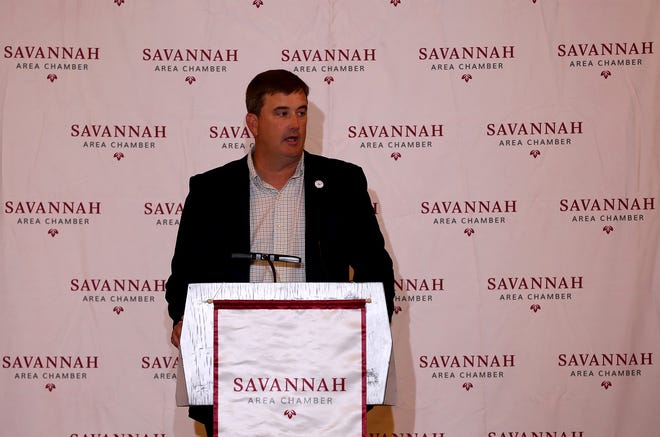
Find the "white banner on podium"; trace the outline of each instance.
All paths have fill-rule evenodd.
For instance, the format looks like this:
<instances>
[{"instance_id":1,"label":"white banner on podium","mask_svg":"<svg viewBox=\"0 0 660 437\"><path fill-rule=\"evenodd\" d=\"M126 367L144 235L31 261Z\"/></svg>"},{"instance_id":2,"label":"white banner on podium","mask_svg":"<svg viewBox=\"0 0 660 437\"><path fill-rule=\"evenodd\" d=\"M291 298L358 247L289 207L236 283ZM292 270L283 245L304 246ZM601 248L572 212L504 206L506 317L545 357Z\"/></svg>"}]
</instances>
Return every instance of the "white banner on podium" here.
<instances>
[{"instance_id":1,"label":"white banner on podium","mask_svg":"<svg viewBox=\"0 0 660 437\"><path fill-rule=\"evenodd\" d=\"M371 303L366 305L366 343L367 405L376 405L386 403L396 391L395 380L390 363L392 344L388 317L382 284L378 283L208 283L204 284L190 284L186 303L180 350L182 355L181 365L184 376L178 379L177 402L179 406L213 404L213 361L214 340L213 336L214 313L213 306L207 301L222 300L299 300L303 301L368 299Z\"/></svg>"},{"instance_id":2,"label":"white banner on podium","mask_svg":"<svg viewBox=\"0 0 660 437\"><path fill-rule=\"evenodd\" d=\"M267 300L256 301L236 300L215 300L214 327L215 355L214 418L217 437L266 436L366 436L366 313L364 300L317 300L299 301Z\"/></svg>"}]
</instances>

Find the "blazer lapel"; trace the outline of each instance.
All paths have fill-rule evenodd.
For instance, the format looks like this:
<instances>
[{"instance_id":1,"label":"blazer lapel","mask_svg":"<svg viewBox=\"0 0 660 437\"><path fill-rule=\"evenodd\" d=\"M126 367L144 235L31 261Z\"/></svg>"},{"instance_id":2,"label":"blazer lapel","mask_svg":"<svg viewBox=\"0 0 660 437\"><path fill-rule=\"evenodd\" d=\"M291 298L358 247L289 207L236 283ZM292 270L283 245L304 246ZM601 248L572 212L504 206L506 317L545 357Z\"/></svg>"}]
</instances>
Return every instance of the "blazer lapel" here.
<instances>
[{"instance_id":1,"label":"blazer lapel","mask_svg":"<svg viewBox=\"0 0 660 437\"><path fill-rule=\"evenodd\" d=\"M313 282L325 280L327 275L323 267L323 239L321 233L322 227L322 220L326 179L323 169L319 167L319 162L314 155L304 152L305 156L304 160L305 200L305 248L306 278L308 282Z\"/></svg>"},{"instance_id":2,"label":"blazer lapel","mask_svg":"<svg viewBox=\"0 0 660 437\"><path fill-rule=\"evenodd\" d=\"M222 193L218 193L218 201L224 204L222 208L224 216L223 221L226 227L221 231L229 233L231 253L250 253L250 219L249 206L250 188L249 173L246 156L238 161L231 168L226 179L225 186L221 187ZM232 280L236 282L249 282L249 262L234 260L229 261L236 267L232 269Z\"/></svg>"}]
</instances>

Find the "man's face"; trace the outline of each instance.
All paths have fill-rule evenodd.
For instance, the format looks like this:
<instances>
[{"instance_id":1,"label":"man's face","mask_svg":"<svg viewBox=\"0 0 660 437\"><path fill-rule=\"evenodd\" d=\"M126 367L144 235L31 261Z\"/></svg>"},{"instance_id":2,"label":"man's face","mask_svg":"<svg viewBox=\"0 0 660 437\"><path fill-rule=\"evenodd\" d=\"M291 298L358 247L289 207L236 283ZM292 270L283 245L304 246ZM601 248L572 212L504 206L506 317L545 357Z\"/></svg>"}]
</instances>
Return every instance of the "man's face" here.
<instances>
[{"instance_id":1,"label":"man's face","mask_svg":"<svg viewBox=\"0 0 660 437\"><path fill-rule=\"evenodd\" d=\"M301 91L289 94L279 93L264 95L264 104L259 114L248 114L246 118L247 125L255 139L255 152L267 160L280 160L284 158L288 160L298 160L302 154L306 135L307 109L307 96Z\"/></svg>"}]
</instances>

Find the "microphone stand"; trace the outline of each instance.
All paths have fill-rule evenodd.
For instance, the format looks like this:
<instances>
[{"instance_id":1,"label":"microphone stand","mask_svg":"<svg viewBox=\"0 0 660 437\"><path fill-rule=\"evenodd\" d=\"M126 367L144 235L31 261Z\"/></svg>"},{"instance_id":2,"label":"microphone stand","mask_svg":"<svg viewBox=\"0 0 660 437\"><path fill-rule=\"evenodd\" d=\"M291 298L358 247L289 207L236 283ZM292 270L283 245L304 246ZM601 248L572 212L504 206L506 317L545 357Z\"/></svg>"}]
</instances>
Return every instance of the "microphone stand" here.
<instances>
[{"instance_id":1,"label":"microphone stand","mask_svg":"<svg viewBox=\"0 0 660 437\"><path fill-rule=\"evenodd\" d=\"M267 261L271 269L273 276L273 282L277 282L276 269L275 271L274 261L277 261L289 263L293 263L297 264L301 263L301 258L296 256L276 254L268 254L251 252L249 253L232 253L231 256L232 259L246 259L262 261Z\"/></svg>"}]
</instances>

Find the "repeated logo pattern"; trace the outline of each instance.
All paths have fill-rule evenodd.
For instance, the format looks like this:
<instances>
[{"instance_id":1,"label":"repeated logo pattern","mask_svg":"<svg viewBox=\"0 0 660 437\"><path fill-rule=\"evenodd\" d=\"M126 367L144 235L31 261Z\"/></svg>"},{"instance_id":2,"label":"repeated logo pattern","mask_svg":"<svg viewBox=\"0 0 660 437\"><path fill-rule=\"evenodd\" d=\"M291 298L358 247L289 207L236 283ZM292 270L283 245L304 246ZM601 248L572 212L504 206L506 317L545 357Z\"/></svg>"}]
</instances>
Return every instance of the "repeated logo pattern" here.
<instances>
[{"instance_id":1,"label":"repeated logo pattern","mask_svg":"<svg viewBox=\"0 0 660 437\"><path fill-rule=\"evenodd\" d=\"M623 0L614 0L597 13L579 2L568 3L558 16L552 1L516 1L514 10L500 2L484 2L476 11L468 3L384 1L362 3L247 0L218 4L206 2L158 3L107 0L98 5L31 7L18 1L0 21L1 28L14 37L0 46L0 69L6 81L0 114L3 202L0 236L7 254L0 284L8 304L7 332L21 332L21 345L9 339L0 361L5 410L17 411L6 432L15 435L76 435L74 429L97 430L104 419L76 386L107 403L107 415L127 421L118 428L144 429L141 419L125 418L126 408L160 412L155 436L191 434L192 422L171 419L177 411L171 396L177 378L164 287L191 176L245 155L255 142L244 123L244 84L261 68L288 68L311 85L307 139L309 151L357 163L363 168L376 215L395 266L396 282L392 325L398 376L398 405L370 411L369 437L467 435L467 423L480 424L475 405L497 412L487 394L503 393L516 403L542 390L551 404L582 411L600 411L624 393L631 405L603 418L584 414L584 431L565 431L572 437L586 437L616 421L623 434L653 433L655 424L630 412L646 409L636 398L658 403L656 349L659 340L652 323L658 286L651 262L657 250L655 201L660 184L653 138L658 138L656 95L647 86L658 76L656 0L642 0L633 8ZM34 368L31 356L49 356L67 347L100 351L112 365L83 377L76 368ZM516 417L497 416L507 431L488 430L488 436L520 435L548 418L526 405ZM501 369L464 365L473 356L483 359L518 350L514 368ZM117 271L160 277L154 289L121 289ZM610 365L584 352L597 349L606 356L644 353L645 362ZM418 352L459 359L431 369L415 361ZM307 413L278 405L278 419L294 428ZM167 127L167 135L128 135L115 131L154 125ZM40 429L17 408L23 400L44 412ZM75 427L59 429L61 408L84 412ZM311 188L327 193L331 178L316 180ZM566 349L575 362L550 359ZM74 198L76 213L57 211ZM551 399L558 385L570 396ZM62 276L84 280L62 287ZM87 214L87 201L104 209ZM562 284L558 279L575 277L579 284ZM230 236L237 230L230 226L218 235ZM222 190L241 189L231 181ZM138 390L139 400L124 396ZM470 419L454 425L455 416ZM582 398L594 405L584 410Z\"/></svg>"}]
</instances>

